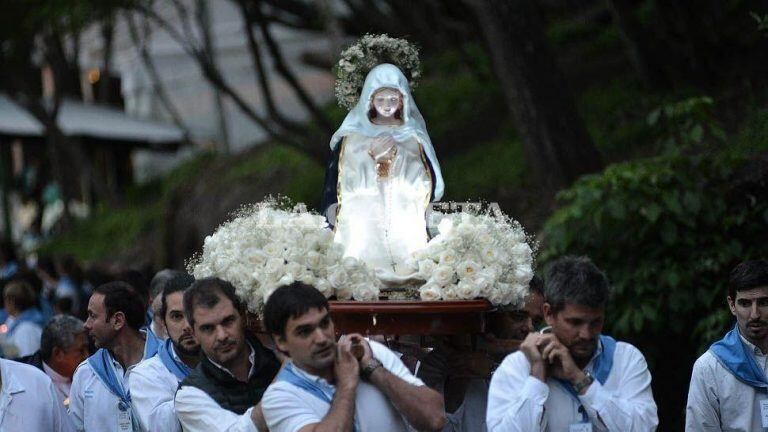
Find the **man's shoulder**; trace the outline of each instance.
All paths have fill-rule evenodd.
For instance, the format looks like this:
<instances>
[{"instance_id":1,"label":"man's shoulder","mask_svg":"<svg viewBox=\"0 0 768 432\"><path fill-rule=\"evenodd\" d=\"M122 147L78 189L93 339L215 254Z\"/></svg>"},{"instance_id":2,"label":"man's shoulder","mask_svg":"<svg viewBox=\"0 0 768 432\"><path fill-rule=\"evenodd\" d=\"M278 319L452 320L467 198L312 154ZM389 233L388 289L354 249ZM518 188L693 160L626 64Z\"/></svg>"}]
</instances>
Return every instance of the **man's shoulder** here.
<instances>
[{"instance_id":1,"label":"man's shoulder","mask_svg":"<svg viewBox=\"0 0 768 432\"><path fill-rule=\"evenodd\" d=\"M157 354L149 358L143 360L136 365L132 371L130 376L145 377L151 379L155 379L159 377L158 374L163 372L166 368Z\"/></svg>"},{"instance_id":2,"label":"man's shoulder","mask_svg":"<svg viewBox=\"0 0 768 432\"><path fill-rule=\"evenodd\" d=\"M43 371L32 365L12 360L0 359L2 361L3 367L9 374L17 376L21 378L26 382L29 381L47 383L45 382L50 382L50 379Z\"/></svg>"},{"instance_id":3,"label":"man's shoulder","mask_svg":"<svg viewBox=\"0 0 768 432\"><path fill-rule=\"evenodd\" d=\"M709 350L707 350L698 357L693 366L693 375L696 375L712 371L721 366L716 356Z\"/></svg>"}]
</instances>

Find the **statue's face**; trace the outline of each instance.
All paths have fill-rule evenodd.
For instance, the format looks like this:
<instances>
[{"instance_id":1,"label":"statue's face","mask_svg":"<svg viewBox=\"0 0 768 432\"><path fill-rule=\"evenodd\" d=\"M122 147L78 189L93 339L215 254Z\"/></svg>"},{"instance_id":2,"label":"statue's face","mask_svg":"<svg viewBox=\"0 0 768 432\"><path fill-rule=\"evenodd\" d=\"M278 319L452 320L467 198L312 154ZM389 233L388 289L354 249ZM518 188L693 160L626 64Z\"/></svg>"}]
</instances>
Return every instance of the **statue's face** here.
<instances>
[{"instance_id":1,"label":"statue's face","mask_svg":"<svg viewBox=\"0 0 768 432\"><path fill-rule=\"evenodd\" d=\"M372 98L372 104L377 113L377 115L386 118L391 118L402 106L402 94L397 90L388 88L384 88L375 92Z\"/></svg>"}]
</instances>

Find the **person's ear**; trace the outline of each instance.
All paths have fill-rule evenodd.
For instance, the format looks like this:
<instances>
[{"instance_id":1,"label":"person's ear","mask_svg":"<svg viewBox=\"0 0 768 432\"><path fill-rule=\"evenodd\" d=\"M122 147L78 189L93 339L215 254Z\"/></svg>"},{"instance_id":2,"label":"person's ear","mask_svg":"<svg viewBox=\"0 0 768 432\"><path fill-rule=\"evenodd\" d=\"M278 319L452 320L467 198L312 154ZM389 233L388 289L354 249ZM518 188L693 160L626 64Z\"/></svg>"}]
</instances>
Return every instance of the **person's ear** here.
<instances>
[{"instance_id":1,"label":"person's ear","mask_svg":"<svg viewBox=\"0 0 768 432\"><path fill-rule=\"evenodd\" d=\"M546 302L544 302L542 306L542 311L547 325L551 326L554 324L555 320L555 316L556 314L550 304Z\"/></svg>"},{"instance_id":2,"label":"person's ear","mask_svg":"<svg viewBox=\"0 0 768 432\"><path fill-rule=\"evenodd\" d=\"M275 345L276 348L281 352L287 355L288 355L287 344L287 342L285 336L277 334L272 334L272 337L274 341Z\"/></svg>"},{"instance_id":3,"label":"person's ear","mask_svg":"<svg viewBox=\"0 0 768 432\"><path fill-rule=\"evenodd\" d=\"M112 326L115 331L119 331L121 329L127 324L126 321L125 314L121 311L117 311L119 312L115 312L110 320L112 324Z\"/></svg>"},{"instance_id":4,"label":"person's ear","mask_svg":"<svg viewBox=\"0 0 768 432\"><path fill-rule=\"evenodd\" d=\"M730 311L733 316L736 316L735 301L735 299L733 299L729 296L727 296L727 301Z\"/></svg>"}]
</instances>

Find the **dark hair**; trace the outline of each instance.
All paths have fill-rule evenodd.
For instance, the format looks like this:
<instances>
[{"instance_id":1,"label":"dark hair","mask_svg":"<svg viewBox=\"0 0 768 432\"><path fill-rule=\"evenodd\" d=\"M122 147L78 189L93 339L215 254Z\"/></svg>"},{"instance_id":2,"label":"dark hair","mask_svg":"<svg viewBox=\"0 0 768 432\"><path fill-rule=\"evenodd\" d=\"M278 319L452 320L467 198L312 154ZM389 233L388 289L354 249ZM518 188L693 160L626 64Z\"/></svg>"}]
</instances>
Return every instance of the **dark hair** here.
<instances>
[{"instance_id":1,"label":"dark hair","mask_svg":"<svg viewBox=\"0 0 768 432\"><path fill-rule=\"evenodd\" d=\"M125 282L121 281L115 281L101 285L94 289L94 294L100 294L104 295L104 304L107 314L107 319L111 318L116 312L123 312L130 328L139 331L145 323L145 317L146 309L145 298L140 295L132 286Z\"/></svg>"},{"instance_id":2,"label":"dark hair","mask_svg":"<svg viewBox=\"0 0 768 432\"><path fill-rule=\"evenodd\" d=\"M731 299L735 301L737 291L742 291L760 287L768 287L768 260L753 260L743 262L737 265L731 272L729 278L728 294Z\"/></svg>"},{"instance_id":3,"label":"dark hair","mask_svg":"<svg viewBox=\"0 0 768 432\"><path fill-rule=\"evenodd\" d=\"M194 329L194 320L193 316L194 308L198 306L210 309L217 305L222 297L229 299L232 303L234 308L243 313L243 304L239 297L235 294L235 289L233 285L227 281L217 278L206 278L195 281L185 292L183 299L184 311L186 318Z\"/></svg>"},{"instance_id":4,"label":"dark hair","mask_svg":"<svg viewBox=\"0 0 768 432\"><path fill-rule=\"evenodd\" d=\"M177 270L169 269L163 269L155 274L151 280L149 286L150 299L153 300L162 293L167 283L172 279L178 276L186 275L186 273Z\"/></svg>"},{"instance_id":5,"label":"dark hair","mask_svg":"<svg viewBox=\"0 0 768 432\"><path fill-rule=\"evenodd\" d=\"M167 297L171 294L178 292L182 292L189 288L195 281L194 277L186 273L178 272L179 274L165 281L161 294L161 306L158 312L164 321L167 310Z\"/></svg>"},{"instance_id":6,"label":"dark hair","mask_svg":"<svg viewBox=\"0 0 768 432\"><path fill-rule=\"evenodd\" d=\"M69 315L58 315L51 318L42 331L40 346L40 355L43 361L47 362L50 358L54 347L58 347L64 350L72 346L77 335L85 332L84 327L84 323L79 319Z\"/></svg>"},{"instance_id":7,"label":"dark hair","mask_svg":"<svg viewBox=\"0 0 768 432\"><path fill-rule=\"evenodd\" d=\"M35 307L37 303L37 301L34 290L28 282L22 279L14 279L7 283L3 295L5 301L9 299L13 300L15 307L22 312L28 309Z\"/></svg>"},{"instance_id":8,"label":"dark hair","mask_svg":"<svg viewBox=\"0 0 768 432\"><path fill-rule=\"evenodd\" d=\"M129 269L118 273L116 280L125 282L134 288L135 291L146 301L149 297L149 286L145 277L140 271L133 269Z\"/></svg>"},{"instance_id":9,"label":"dark hair","mask_svg":"<svg viewBox=\"0 0 768 432\"><path fill-rule=\"evenodd\" d=\"M549 304L552 312L556 313L564 309L566 304L575 304L595 308L603 306L607 303L610 293L609 283L604 273L587 257L581 257L565 256L547 266L544 290L545 301Z\"/></svg>"},{"instance_id":10,"label":"dark hair","mask_svg":"<svg viewBox=\"0 0 768 432\"><path fill-rule=\"evenodd\" d=\"M312 286L299 282L295 282L289 285L280 287L273 292L269 298L264 308L264 314L263 321L267 331L274 335L285 336L285 331L287 323L289 319L298 317L313 309L329 309L328 301L325 296Z\"/></svg>"},{"instance_id":11,"label":"dark hair","mask_svg":"<svg viewBox=\"0 0 768 432\"><path fill-rule=\"evenodd\" d=\"M531 294L535 293L544 296L544 282L541 277L537 275L533 275L533 276L529 283L529 291Z\"/></svg>"}]
</instances>

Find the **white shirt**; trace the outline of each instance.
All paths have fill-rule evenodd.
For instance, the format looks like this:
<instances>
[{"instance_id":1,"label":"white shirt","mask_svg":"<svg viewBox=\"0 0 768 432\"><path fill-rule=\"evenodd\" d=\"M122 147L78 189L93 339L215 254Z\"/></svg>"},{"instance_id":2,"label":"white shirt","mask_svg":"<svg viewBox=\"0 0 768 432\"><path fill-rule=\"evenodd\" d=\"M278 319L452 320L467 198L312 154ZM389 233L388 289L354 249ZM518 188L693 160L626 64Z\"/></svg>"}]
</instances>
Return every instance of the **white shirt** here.
<instances>
[{"instance_id":1,"label":"white shirt","mask_svg":"<svg viewBox=\"0 0 768 432\"><path fill-rule=\"evenodd\" d=\"M267 424L271 432L295 432L307 425L321 422L328 412L331 405L306 391L284 381L275 381L269 386L262 400L262 407ZM358 432L375 431L408 431L409 427L406 421L390 402L385 394L372 384L361 380L358 385L355 397L355 421ZM399 358L391 351L383 345L373 341L369 341L373 354L389 372L415 386L424 386L423 382L411 374ZM307 373L294 365L295 371L318 384L322 388L335 388L322 378Z\"/></svg>"},{"instance_id":2,"label":"white shirt","mask_svg":"<svg viewBox=\"0 0 768 432\"><path fill-rule=\"evenodd\" d=\"M735 431L756 431L763 430L760 415L760 400L768 399L764 392L758 391L753 387L741 381L722 365L715 355L708 351L697 359L694 365L689 390L686 411L686 431ZM751 352L758 365L764 372L768 371L768 358L755 346L742 337L743 341Z\"/></svg>"},{"instance_id":3,"label":"white shirt","mask_svg":"<svg viewBox=\"0 0 768 432\"><path fill-rule=\"evenodd\" d=\"M10 336L6 334L5 342L16 347L18 351L18 357L22 357L31 355L38 351L40 347L42 328L36 323L26 321L18 324L14 331ZM14 318L9 317L6 323L9 327L14 320Z\"/></svg>"},{"instance_id":4,"label":"white shirt","mask_svg":"<svg viewBox=\"0 0 768 432\"><path fill-rule=\"evenodd\" d=\"M43 370L48 376L51 380L56 390L60 400L63 403L68 398L70 393L72 380L59 374L55 370L51 368L44 361L42 362Z\"/></svg>"},{"instance_id":5,"label":"white shirt","mask_svg":"<svg viewBox=\"0 0 768 432\"><path fill-rule=\"evenodd\" d=\"M137 416L142 427L147 432L161 431L166 432L181 432L181 426L174 410L174 397L180 381L164 364L158 354L139 363L130 375L128 380L134 412ZM171 346L173 358L180 360Z\"/></svg>"},{"instance_id":6,"label":"white shirt","mask_svg":"<svg viewBox=\"0 0 768 432\"><path fill-rule=\"evenodd\" d=\"M604 385L595 380L584 394L579 396L579 403L558 383L550 378L545 383L530 375L530 365L523 352L519 351L507 356L492 377L486 418L488 431L568 431L571 424L582 422L582 416L578 410L580 404L584 406L595 431L616 431L627 432L655 430L658 424L657 408L651 390L651 378L644 356L633 346L623 342L617 342L611 371ZM585 369L591 371L594 359L603 347L599 344L598 350Z\"/></svg>"},{"instance_id":7,"label":"white shirt","mask_svg":"<svg viewBox=\"0 0 768 432\"><path fill-rule=\"evenodd\" d=\"M118 431L118 417L121 412L118 407L120 399L105 386L86 360L79 365L74 374L70 394L69 413L77 431L93 432ZM138 364L131 365L125 372L120 363L110 355L111 365L114 369L116 376L123 388L127 388L128 378Z\"/></svg>"},{"instance_id":8,"label":"white shirt","mask_svg":"<svg viewBox=\"0 0 768 432\"><path fill-rule=\"evenodd\" d=\"M0 359L0 376L2 380L2 388L0 392L0 431L47 432L69 432L74 430L72 423L57 396L51 380L41 371L33 366L12 361Z\"/></svg>"},{"instance_id":9,"label":"white shirt","mask_svg":"<svg viewBox=\"0 0 768 432\"><path fill-rule=\"evenodd\" d=\"M182 387L176 392L175 401L175 408L177 417L184 431L189 432L255 432L259 431L251 418L252 407L241 415L223 408L204 391L196 387L187 385ZM255 372L255 351L251 345L249 359L251 366L248 377L251 378ZM210 362L234 377L230 371L215 362Z\"/></svg>"}]
</instances>

